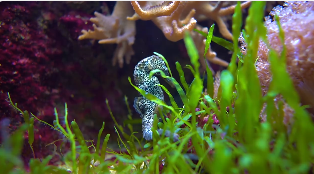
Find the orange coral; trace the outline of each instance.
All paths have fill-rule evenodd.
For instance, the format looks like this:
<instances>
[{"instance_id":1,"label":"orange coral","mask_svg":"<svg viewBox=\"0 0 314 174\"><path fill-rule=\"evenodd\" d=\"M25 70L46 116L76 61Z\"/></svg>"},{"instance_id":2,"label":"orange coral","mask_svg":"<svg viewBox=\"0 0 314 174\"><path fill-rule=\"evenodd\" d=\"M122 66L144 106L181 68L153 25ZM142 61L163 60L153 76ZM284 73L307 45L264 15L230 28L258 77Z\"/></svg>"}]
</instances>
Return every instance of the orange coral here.
<instances>
[{"instance_id":1,"label":"orange coral","mask_svg":"<svg viewBox=\"0 0 314 174\"><path fill-rule=\"evenodd\" d=\"M86 39L98 39L100 44L117 43L118 45L113 61L113 65L118 61L121 68L124 62L123 57L126 56L127 64L130 60L130 56L134 54L131 46L134 42L135 32L135 21L140 19L143 20L152 20L157 27L162 31L167 39L171 41L176 42L184 38L184 32L188 31L192 33L192 36L196 45L198 45L200 55L203 57L203 55L205 44L205 38L192 30L195 28L208 32L208 29L196 25L198 17L202 20L206 19L210 19L216 22L219 28L220 33L227 39L232 40L232 34L231 34L222 18L233 13L235 8L235 5L224 7L222 2L217 2L215 6L212 6L211 3L203 1L175 1L169 2L147 1L136 2L138 1L126 2L118 1L111 16L105 16L99 13L95 12L96 18L91 18L91 20L94 24L94 31L90 31L83 30L79 40ZM209 49L205 56L207 60L222 66L228 66L228 63L216 57L216 53ZM250 2L245 2L240 5L242 9L247 8L250 4ZM201 63L204 70L208 63L204 60L201 60ZM132 9L133 5L134 12Z\"/></svg>"},{"instance_id":2,"label":"orange coral","mask_svg":"<svg viewBox=\"0 0 314 174\"><path fill-rule=\"evenodd\" d=\"M133 2L132 5L135 11L139 15L133 15L133 17L128 19L134 20L141 19L151 19L159 29L161 29L168 40L175 42L179 40L183 39L185 30L192 32L192 36L194 41L197 46L200 56L203 57L206 38L191 30L195 28L197 20L192 16L214 20L217 24L219 28L220 33L227 39L232 40L232 35L227 28L225 23L222 19L223 16L229 15L233 13L236 5L229 6L231 7L222 8L223 3L217 2L216 7L212 6L209 2L203 1L187 1L181 2L177 5L177 9L173 10L176 2L171 3L165 9L165 2L161 5L153 1L144 4L144 7L140 8L138 3ZM216 53L209 49L206 55L206 59L213 63L218 64L222 66L228 66L227 62L216 57ZM245 2L241 4L241 9L247 8L250 4L250 2ZM156 15L156 11L163 11L168 15ZM201 64L204 70L207 63L201 58ZM196 28L205 32L208 32L208 29L197 26ZM146 9L153 9L150 14L148 10L144 15L142 8ZM172 13L169 15L170 11Z\"/></svg>"},{"instance_id":3,"label":"orange coral","mask_svg":"<svg viewBox=\"0 0 314 174\"><path fill-rule=\"evenodd\" d=\"M136 12L132 17L127 17L128 20L139 20L137 19L146 20L151 20L156 17L163 16L170 16L173 12L177 8L180 3L180 1L174 1L173 3L163 2L161 3L157 1L150 1L148 4L147 1L143 1L139 2L135 1L131 1L133 8ZM143 10L146 9L148 10Z\"/></svg>"}]
</instances>

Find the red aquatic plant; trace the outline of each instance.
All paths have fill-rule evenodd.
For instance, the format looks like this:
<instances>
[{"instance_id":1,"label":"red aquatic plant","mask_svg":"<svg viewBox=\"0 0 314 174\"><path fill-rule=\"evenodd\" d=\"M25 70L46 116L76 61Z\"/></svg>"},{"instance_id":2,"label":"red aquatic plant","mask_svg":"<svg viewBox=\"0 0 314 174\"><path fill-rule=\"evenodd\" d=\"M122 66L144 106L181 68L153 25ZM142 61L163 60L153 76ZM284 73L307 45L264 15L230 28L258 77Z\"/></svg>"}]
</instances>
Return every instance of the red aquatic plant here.
<instances>
[{"instance_id":1,"label":"red aquatic plant","mask_svg":"<svg viewBox=\"0 0 314 174\"><path fill-rule=\"evenodd\" d=\"M0 6L0 82L0 119L7 118L11 119L9 127L10 132L15 131L24 121L21 115L10 106L7 93L9 92L14 103L17 103L19 108L23 110L27 110L51 125L55 118L54 113L54 108L62 106L64 102L68 103L69 113L68 121L76 120L83 132L86 139L95 139L92 135L96 135L103 121L107 123L112 120L106 105L107 98L115 115L119 110L121 115L126 115L121 113L121 105L125 106L122 94L117 85L116 78L107 79L107 75L113 77L118 74L110 69L106 68L106 63L101 59L97 59L93 56L93 52L98 50L91 46L89 41L77 43L76 39L80 31L89 27L88 23L89 15L74 9L66 10L68 3L38 2L3 2ZM35 120L35 139L33 145L36 158L42 158L54 152L54 146L49 144L58 139L64 138L62 135L48 126ZM28 144L28 134L25 133L24 147L22 152L25 163L34 156ZM58 109L60 117L60 121L64 123L64 113L63 109ZM60 145L62 141L59 141L55 144Z\"/></svg>"},{"instance_id":2,"label":"red aquatic plant","mask_svg":"<svg viewBox=\"0 0 314 174\"><path fill-rule=\"evenodd\" d=\"M59 71L54 65L58 63L58 58L62 53L61 48L55 45L55 40L47 35L45 31L45 26L43 18L39 15L37 19L32 18L36 9L33 3L26 5L22 3L18 3L2 2L0 8L0 44L0 64L1 68L0 73L0 119L7 117L12 121L9 127L10 132L14 131L20 124L24 121L19 113L13 110L8 101L8 91L14 103L18 103L19 108L23 110L27 110L40 118L53 118L54 101L59 98L59 92L58 88L52 81L54 74ZM52 138L57 138L49 128L50 131L44 131L47 127L36 122L34 147L35 157L42 157L51 153L48 151L43 151L45 145L51 142ZM22 153L25 161L34 156L27 143L28 135L25 133L25 139L24 148Z\"/></svg>"},{"instance_id":3,"label":"red aquatic plant","mask_svg":"<svg viewBox=\"0 0 314 174\"><path fill-rule=\"evenodd\" d=\"M92 29L92 22L89 21L89 19L93 16L82 13L80 13L76 11L72 11L68 13L59 18L59 23L63 25L66 29L62 31L67 31L67 35L69 35L70 39L75 40L76 40L79 35L81 34L81 30L83 29L87 30Z\"/></svg>"}]
</instances>

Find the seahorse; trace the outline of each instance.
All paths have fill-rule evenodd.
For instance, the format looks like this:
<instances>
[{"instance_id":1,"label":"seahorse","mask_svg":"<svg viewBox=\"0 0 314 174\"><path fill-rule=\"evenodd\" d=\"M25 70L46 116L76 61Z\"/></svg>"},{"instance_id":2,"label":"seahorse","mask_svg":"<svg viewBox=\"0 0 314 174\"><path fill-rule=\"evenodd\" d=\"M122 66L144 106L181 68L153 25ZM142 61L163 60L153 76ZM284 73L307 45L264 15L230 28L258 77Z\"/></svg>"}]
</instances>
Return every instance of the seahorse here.
<instances>
[{"instance_id":1,"label":"seahorse","mask_svg":"<svg viewBox=\"0 0 314 174\"><path fill-rule=\"evenodd\" d=\"M159 82L158 78L155 76L149 77L150 72L153 70L158 69L162 71L167 75L169 75L168 69L163 59L156 55L152 55L152 56L145 58L138 63L135 67L134 72L134 79L136 86L145 91L149 93L154 95L161 100L164 100L164 95L162 90L160 86L158 86ZM158 104L147 99L143 96L135 97L133 106L140 115L142 119L142 125L143 137L148 141L152 140L152 130L151 130L153 123L154 118L154 114L158 112ZM178 141L178 135L174 133L174 141ZM165 136L170 136L170 131L166 131ZM161 129L159 129L158 132L160 135L164 131ZM160 73L157 73L153 75L160 75ZM172 83L169 80L168 83Z\"/></svg>"}]
</instances>

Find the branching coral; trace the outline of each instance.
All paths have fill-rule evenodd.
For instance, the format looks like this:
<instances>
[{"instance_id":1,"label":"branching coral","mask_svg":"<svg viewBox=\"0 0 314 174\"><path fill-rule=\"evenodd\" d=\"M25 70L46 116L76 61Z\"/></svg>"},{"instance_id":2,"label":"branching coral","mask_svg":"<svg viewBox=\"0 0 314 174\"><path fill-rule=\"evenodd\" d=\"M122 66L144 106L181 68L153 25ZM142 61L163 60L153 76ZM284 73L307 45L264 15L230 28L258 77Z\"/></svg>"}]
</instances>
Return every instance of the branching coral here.
<instances>
[{"instance_id":1,"label":"branching coral","mask_svg":"<svg viewBox=\"0 0 314 174\"><path fill-rule=\"evenodd\" d=\"M124 62L123 57L126 57L126 63L130 62L131 57L134 53L132 46L134 43L136 31L135 30L135 22L126 19L126 17L132 14L133 12L131 5L127 2L118 1L111 15L107 16L101 14L97 12L94 13L96 17L89 20L94 23L93 25L94 31L88 30L82 30L82 35L78 38L79 40L88 39L98 39L100 44L110 44L114 43L118 44L118 45L114 53L113 62L114 66L117 62L121 68Z\"/></svg>"},{"instance_id":2,"label":"branching coral","mask_svg":"<svg viewBox=\"0 0 314 174\"><path fill-rule=\"evenodd\" d=\"M134 8L136 13L141 14L143 17L150 16L155 25L162 31L167 39L174 42L183 39L185 30L186 31L192 31L194 28L197 22L193 17L195 14L195 9L187 7L191 4L188 2L180 2L180 3L176 9L168 16L161 15L157 16L153 13L154 11L145 15L142 15L140 11L135 8ZM156 2L152 2L149 4L150 8L155 9L158 7L154 6ZM160 8L159 11L165 11L165 12L169 9ZM182 17L183 15L181 14L186 14Z\"/></svg>"},{"instance_id":3,"label":"branching coral","mask_svg":"<svg viewBox=\"0 0 314 174\"><path fill-rule=\"evenodd\" d=\"M149 1L151 2L143 1L140 2L136 1L132 1L131 3L133 7L133 9L137 12L131 17L126 18L129 20L139 20L137 19L146 20L151 20L154 18L161 16L170 16L179 5L180 3L180 1L175 1L172 3L165 2L161 3L157 1Z\"/></svg>"},{"instance_id":4,"label":"branching coral","mask_svg":"<svg viewBox=\"0 0 314 174\"><path fill-rule=\"evenodd\" d=\"M202 57L204 52L205 44L206 39L194 31L191 31L195 28L204 32L208 32L208 29L206 27L196 26L197 18L203 18L210 19L215 21L219 27L220 32L226 39L232 40L232 35L227 28L225 23L221 17L232 14L234 11L235 5L226 8L222 8L223 3L218 2L214 8L210 3L203 1L185 1L180 3L170 16L157 16L155 12L156 10L149 13L148 12L144 14L141 9L138 9L138 4L132 3L133 8L138 15L140 19L147 19L150 13L150 17L157 27L162 30L166 38L171 41L175 42L182 39L185 31L189 31L192 32L192 36L195 43L198 49L200 57ZM228 63L216 57L216 53L209 49L206 55L206 59L213 63L218 64L222 66L228 66ZM160 5L156 5L156 2L150 2L149 6L147 2L143 8L146 9L150 6L150 9L158 9L158 11L162 11L166 12L171 11L170 8L161 8ZM247 8L250 4L250 2L246 2L241 4L241 8ZM205 69L206 63L204 59L200 59L203 69ZM196 15L196 18L192 17ZM174 2L173 4L178 3Z\"/></svg>"},{"instance_id":5,"label":"branching coral","mask_svg":"<svg viewBox=\"0 0 314 174\"><path fill-rule=\"evenodd\" d=\"M218 2L214 8L210 3L202 1L185 1L180 3L171 15L161 15L157 16L155 12L156 10L152 10L150 14L148 11L144 14L142 9L140 9L132 3L134 9L136 13L140 16L139 19L143 18L147 20L148 16L156 25L156 26L162 30L167 39L174 42L182 39L183 35L179 34L183 31L175 29L181 24L182 25L188 26L183 29L184 31L188 30L190 31L194 28L196 21L198 17L204 17L204 16L208 19L214 20L218 24L220 33L227 39L232 40L232 34L230 33L221 17L232 14L235 8L235 5L226 8L222 8L223 3ZM142 8L158 9L158 11L164 11L165 13L173 9L167 8L160 8L160 5L155 5L157 3L152 1L148 3ZM246 2L241 4L241 8L247 8L250 4L250 2ZM169 38L169 35L176 35L171 38ZM196 19L193 18L194 14L196 17ZM184 18L186 18L182 21L179 21ZM134 18L128 18L133 19Z\"/></svg>"},{"instance_id":6,"label":"branching coral","mask_svg":"<svg viewBox=\"0 0 314 174\"><path fill-rule=\"evenodd\" d=\"M314 32L314 2L285 2L285 7L279 6L274 8L270 15L278 15L281 24L284 32L285 38L284 42L287 50L286 60L287 64L287 70L293 80L294 85L300 95L302 104L309 105L311 106L310 111L314 114L314 100L313 102L314 94L314 52L313 48ZM277 53L281 53L283 49L279 36L279 30L275 20L274 22L269 16L266 18L265 25L267 29L267 34L269 45L268 47L262 40L259 44L258 58L256 63L256 67L264 95L267 92L272 78L270 70L270 64L268 59L269 47L273 48ZM292 111L285 105L286 111L286 120L290 120L292 116ZM243 52L245 52L246 43L242 45ZM240 41L245 42L243 37L240 37Z\"/></svg>"},{"instance_id":7,"label":"branching coral","mask_svg":"<svg viewBox=\"0 0 314 174\"><path fill-rule=\"evenodd\" d=\"M118 61L121 68L123 65L123 57L126 56L126 63L129 63L131 55L134 54L131 46L134 42L135 30L135 20L150 20L162 31L164 35L169 41L176 42L183 39L185 31L191 32L195 43L198 47L200 56L203 56L203 52L205 45L205 38L192 30L196 28L206 32L208 29L196 25L198 20L210 19L216 22L223 37L232 41L232 34L231 34L222 18L233 13L235 8L235 5L223 8L223 3L219 2L213 7L210 2L196 1L182 1L164 2L152 1L142 2L132 1L130 5L128 2L117 2L117 3L111 16L105 16L99 13L95 12L96 18L91 18L91 20L94 24L94 31L90 31L83 30L79 40L86 39L98 39L100 44L113 43L119 44L113 59L113 65ZM223 66L228 66L228 63L216 57L216 53L209 49L206 55L206 59L216 64ZM250 4L250 2L245 2L240 5L242 9L247 8ZM201 63L204 70L207 63L203 59ZM132 5L135 12L135 14L132 9Z\"/></svg>"}]
</instances>

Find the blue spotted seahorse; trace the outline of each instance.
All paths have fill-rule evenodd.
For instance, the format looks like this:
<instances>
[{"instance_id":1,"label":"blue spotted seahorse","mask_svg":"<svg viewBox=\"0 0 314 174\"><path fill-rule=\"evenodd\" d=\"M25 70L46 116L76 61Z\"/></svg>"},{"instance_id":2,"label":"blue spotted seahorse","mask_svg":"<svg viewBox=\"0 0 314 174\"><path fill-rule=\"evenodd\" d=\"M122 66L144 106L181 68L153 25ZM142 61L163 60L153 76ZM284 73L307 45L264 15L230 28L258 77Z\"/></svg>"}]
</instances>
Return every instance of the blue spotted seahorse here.
<instances>
[{"instance_id":1,"label":"blue spotted seahorse","mask_svg":"<svg viewBox=\"0 0 314 174\"><path fill-rule=\"evenodd\" d=\"M156 84L160 84L158 78L155 76L149 77L150 72L153 70L158 69L162 71L167 75L169 75L168 69L163 59L156 55L152 55L152 56L145 58L138 63L135 67L134 74L134 78L136 86L148 93L152 94L159 98L160 100L164 100L164 96L161 87ZM152 130L151 130L153 123L154 118L154 114L158 112L158 104L155 103L147 99L143 96L135 97L134 101L134 105L135 110L139 113L142 119L142 125L143 137L148 141L152 140ZM176 134L174 134L174 141L178 141L179 136ZM170 131L166 131L164 135L170 137ZM163 129L157 130L160 135L163 133ZM160 75L160 73L157 73L153 75Z\"/></svg>"}]
</instances>

